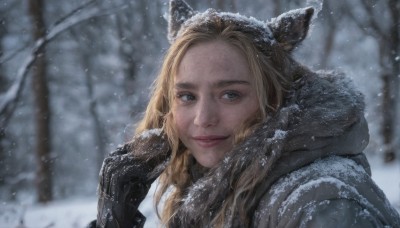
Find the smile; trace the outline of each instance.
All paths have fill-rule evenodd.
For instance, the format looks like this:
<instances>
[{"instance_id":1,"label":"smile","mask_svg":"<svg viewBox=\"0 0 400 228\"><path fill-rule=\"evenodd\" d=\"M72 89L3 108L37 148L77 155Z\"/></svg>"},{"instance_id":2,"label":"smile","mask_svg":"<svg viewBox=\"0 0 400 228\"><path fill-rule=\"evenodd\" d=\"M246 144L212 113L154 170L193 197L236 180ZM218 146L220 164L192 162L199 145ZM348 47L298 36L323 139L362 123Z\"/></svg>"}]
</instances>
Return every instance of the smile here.
<instances>
[{"instance_id":1,"label":"smile","mask_svg":"<svg viewBox=\"0 0 400 228\"><path fill-rule=\"evenodd\" d=\"M230 136L195 136L197 137L193 137L193 139L199 146L207 148L209 147L213 147L217 145L226 140Z\"/></svg>"}]
</instances>

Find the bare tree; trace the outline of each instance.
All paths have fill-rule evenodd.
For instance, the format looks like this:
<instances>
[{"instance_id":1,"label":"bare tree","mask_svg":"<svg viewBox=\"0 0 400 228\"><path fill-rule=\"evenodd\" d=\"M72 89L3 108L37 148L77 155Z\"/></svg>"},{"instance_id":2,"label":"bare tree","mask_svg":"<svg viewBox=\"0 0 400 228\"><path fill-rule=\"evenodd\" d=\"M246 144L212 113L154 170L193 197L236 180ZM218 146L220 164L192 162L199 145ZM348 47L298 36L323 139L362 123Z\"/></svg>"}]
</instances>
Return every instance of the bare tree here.
<instances>
[{"instance_id":1,"label":"bare tree","mask_svg":"<svg viewBox=\"0 0 400 228\"><path fill-rule=\"evenodd\" d=\"M389 35L389 42L385 45L388 45L387 53L389 58L388 60L389 74L381 75L384 82L384 101L383 112L388 114L384 116L383 131L384 142L387 147L385 151L385 161L394 161L396 153L395 139L397 122L398 115L397 110L398 110L397 106L399 102L399 96L400 66L400 61L399 57L400 53L400 28L399 24L400 18L400 4L398 0L389 0L387 4L389 9L391 21L388 33Z\"/></svg>"},{"instance_id":2,"label":"bare tree","mask_svg":"<svg viewBox=\"0 0 400 228\"><path fill-rule=\"evenodd\" d=\"M4 15L4 10L0 8L0 59L2 58L3 54L3 48L2 41L6 33L6 19ZM0 167L5 167L5 164L2 163L5 161L5 153L6 155L3 145L4 141L6 137L5 132L5 127L1 126L0 129ZM0 94L2 94L6 89L7 84L7 80L5 77L4 70L1 64L0 65ZM0 168L0 186L4 184L4 174L5 170L2 169L4 168Z\"/></svg>"},{"instance_id":3,"label":"bare tree","mask_svg":"<svg viewBox=\"0 0 400 228\"><path fill-rule=\"evenodd\" d=\"M338 22L335 18L340 18L341 11L335 11L335 17L333 16L332 11L331 2L327 1L325 1L324 6L322 12L321 10L323 21L325 22L323 28L326 32L323 34L326 34L325 37L324 41L323 50L321 53L320 60L320 67L323 69L327 68L329 60L330 57L334 48L335 41L337 30L338 25L337 27Z\"/></svg>"},{"instance_id":4,"label":"bare tree","mask_svg":"<svg viewBox=\"0 0 400 228\"><path fill-rule=\"evenodd\" d=\"M73 10L68 14L59 20L46 32L39 29L44 26L42 11L43 2L39 1L31 1L29 7L29 14L32 18L34 25L34 36L36 40L30 52L22 62L14 81L10 86L0 97L0 120L1 126L5 128L14 113L22 92L29 71L32 69L34 74L33 76L40 73L45 73L43 68L37 67L45 65L44 56L44 48L46 44L54 39L65 31L78 24L89 19L112 14L121 9L121 6L116 7L104 6L98 6L91 4L96 1L91 1ZM37 172L38 199L41 203L52 199L51 190L51 170L49 162L50 158L49 154L42 154L45 150L49 151L49 145L42 146L41 142L48 143L50 138L47 135L49 130L44 124L41 130L43 132L37 134L38 140L38 164L45 163L43 167L39 168ZM33 79L34 89L39 91L42 96L46 97L46 87L43 91L43 85L36 85L43 82L46 78ZM45 122L49 120L48 111L48 103L47 107L43 106L45 108L39 110L38 114L44 111L45 115L37 118L41 121ZM0 64L10 60L16 53L12 53L11 55L1 59ZM37 102L44 102L38 97Z\"/></svg>"},{"instance_id":5,"label":"bare tree","mask_svg":"<svg viewBox=\"0 0 400 228\"><path fill-rule=\"evenodd\" d=\"M85 85L87 91L89 103L89 113L92 119L93 125L93 133L96 155L96 174L100 170L104 157L106 153L106 144L107 138L105 128L98 111L98 102L95 96L95 86L93 80L94 69L96 68L95 63L93 63L92 58L94 54L94 50L87 48L87 43L80 42L79 37L83 35L83 33L89 43L96 39L96 34L90 29L86 29L78 34L74 29L70 29L70 33L75 40L83 47L79 48L82 67L84 69ZM101 26L99 20L94 19L89 22L90 27L97 27Z\"/></svg>"},{"instance_id":6,"label":"bare tree","mask_svg":"<svg viewBox=\"0 0 400 228\"><path fill-rule=\"evenodd\" d=\"M90 57L87 53L82 55L83 59L83 65L86 66L85 71L85 84L88 92L89 100L89 111L93 121L93 128L94 138L97 160L97 165L96 172L100 170L104 157L106 150L105 146L107 141L106 132L99 115L97 107L97 100L94 95L94 90L92 70L92 65L89 61Z\"/></svg>"},{"instance_id":7,"label":"bare tree","mask_svg":"<svg viewBox=\"0 0 400 228\"><path fill-rule=\"evenodd\" d=\"M10 86L5 93L0 95L0 122L1 126L6 126L9 120L14 113L16 105L20 97L29 71L33 66L33 64L41 51L44 47L46 45L58 36L78 24L93 18L109 15L119 11L123 8L121 5L115 7L105 6L94 6L93 4L97 0L92 0L75 9L57 21L42 38L36 41L29 54L22 62L20 67L17 72L14 82ZM14 56L16 55L14 53L0 60L0 65Z\"/></svg>"},{"instance_id":8,"label":"bare tree","mask_svg":"<svg viewBox=\"0 0 400 228\"><path fill-rule=\"evenodd\" d=\"M126 82L124 88L127 95L132 94L135 92L132 90L134 81L137 75L138 66L140 65L140 60L141 56L137 54L142 52L136 48L140 48L140 45L135 45L141 43L140 41L142 33L135 28L130 28L135 20L134 16L129 12L123 12L115 17L116 30L118 37L120 41L118 51L119 56L123 64L123 72ZM146 20L143 20L146 18L141 18L141 22L144 24ZM136 10L136 12L144 12L145 9L143 7L142 11ZM144 30L150 29L147 26Z\"/></svg>"},{"instance_id":9,"label":"bare tree","mask_svg":"<svg viewBox=\"0 0 400 228\"><path fill-rule=\"evenodd\" d=\"M374 1L360 0L360 4L365 14L365 18L361 18L352 10L348 11L352 19L365 34L372 36L378 44L379 50L378 60L381 69L381 73L380 77L382 81L382 109L381 111L383 119L381 126L381 130L384 144L384 158L386 162L394 161L398 152L396 145L396 130L398 114L399 93L400 69L400 62L399 58L400 50L400 28L398 24L400 20L400 2L397 0ZM382 11L390 12L385 18Z\"/></svg>"},{"instance_id":10,"label":"bare tree","mask_svg":"<svg viewBox=\"0 0 400 228\"><path fill-rule=\"evenodd\" d=\"M2 42L1 42L6 34L6 19L4 16L0 16L0 59L2 59L4 51L3 52L3 47ZM0 63L0 93L2 93L6 90L7 82L3 71L4 71L2 66ZM2 11L0 9L0 15L3 15Z\"/></svg>"},{"instance_id":11,"label":"bare tree","mask_svg":"<svg viewBox=\"0 0 400 228\"><path fill-rule=\"evenodd\" d=\"M47 69L45 45L38 51L36 59L32 68L32 82L35 104L36 139L36 155L37 165L36 176L37 198L39 202L44 202L51 201L53 197L52 188L52 168L51 153L50 112L49 103L50 101L47 77ZM44 4L43 0L38 0L34 1L29 1L29 13L32 19L33 25L33 37L36 41L45 37L46 27L43 14L44 10Z\"/></svg>"}]
</instances>

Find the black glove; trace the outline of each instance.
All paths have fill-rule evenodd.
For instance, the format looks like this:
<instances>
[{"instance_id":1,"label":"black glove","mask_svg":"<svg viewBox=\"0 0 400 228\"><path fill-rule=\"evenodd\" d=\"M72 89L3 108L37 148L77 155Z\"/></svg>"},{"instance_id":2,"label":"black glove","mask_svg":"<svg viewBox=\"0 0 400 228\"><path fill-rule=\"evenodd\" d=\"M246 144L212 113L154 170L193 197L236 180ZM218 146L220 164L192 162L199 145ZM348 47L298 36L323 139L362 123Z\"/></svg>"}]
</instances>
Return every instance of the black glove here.
<instances>
[{"instance_id":1,"label":"black glove","mask_svg":"<svg viewBox=\"0 0 400 228\"><path fill-rule=\"evenodd\" d=\"M99 175L98 198L98 204L97 227L117 228L134 227L142 227L145 221L145 217L138 211L138 206L146 196L152 183L161 174L170 154L170 148L165 136L160 129L155 129L144 132L135 137L133 141L119 148L110 154L104 161Z\"/></svg>"}]
</instances>

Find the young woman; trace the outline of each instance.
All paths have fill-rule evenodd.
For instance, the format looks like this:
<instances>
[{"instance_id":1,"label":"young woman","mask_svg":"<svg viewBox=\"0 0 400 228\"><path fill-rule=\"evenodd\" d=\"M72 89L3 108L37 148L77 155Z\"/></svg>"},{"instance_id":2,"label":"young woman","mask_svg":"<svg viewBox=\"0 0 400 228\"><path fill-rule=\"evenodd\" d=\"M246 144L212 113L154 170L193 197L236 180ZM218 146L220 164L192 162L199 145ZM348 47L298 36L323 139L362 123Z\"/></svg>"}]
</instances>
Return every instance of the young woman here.
<instances>
[{"instance_id":1,"label":"young woman","mask_svg":"<svg viewBox=\"0 0 400 228\"><path fill-rule=\"evenodd\" d=\"M306 36L313 13L312 7L288 12L266 23L239 15L208 10L202 13L194 12L184 1L172 0L170 4L169 37L171 44L156 82L154 91L143 119L138 126L135 138L106 158L100 173L98 216L91 226L104 227L142 227L145 219L137 209L155 179L159 177L159 189L156 198L157 205L163 199L160 218L165 227L400 227L400 217L371 178L369 165L362 151L368 143L368 129L363 115L364 109L363 97L343 75L332 72L312 72L292 59L290 54Z\"/></svg>"}]
</instances>

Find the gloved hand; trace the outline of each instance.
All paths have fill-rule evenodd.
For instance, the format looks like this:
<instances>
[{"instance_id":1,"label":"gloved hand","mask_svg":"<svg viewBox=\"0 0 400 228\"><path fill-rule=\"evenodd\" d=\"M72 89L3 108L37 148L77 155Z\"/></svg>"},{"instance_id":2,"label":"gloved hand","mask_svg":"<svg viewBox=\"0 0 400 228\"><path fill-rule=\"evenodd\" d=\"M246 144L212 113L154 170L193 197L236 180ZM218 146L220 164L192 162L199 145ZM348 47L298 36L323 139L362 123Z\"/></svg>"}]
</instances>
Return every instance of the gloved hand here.
<instances>
[{"instance_id":1,"label":"gloved hand","mask_svg":"<svg viewBox=\"0 0 400 228\"><path fill-rule=\"evenodd\" d=\"M164 169L166 163L169 159L170 151L169 145L167 140L161 129L153 129L144 132L134 138L134 140L113 152L104 161L99 175L98 198L98 204L97 227L105 227L109 228L120 227L142 227L146 219L137 209L147 194L152 183L161 173Z\"/></svg>"}]
</instances>

